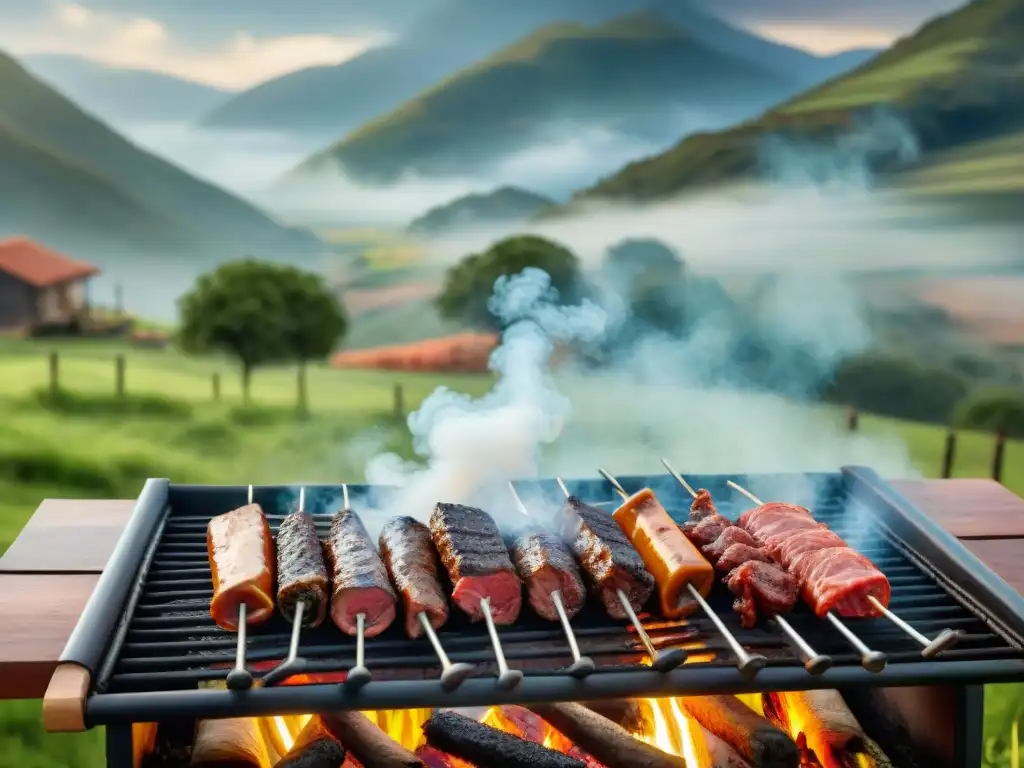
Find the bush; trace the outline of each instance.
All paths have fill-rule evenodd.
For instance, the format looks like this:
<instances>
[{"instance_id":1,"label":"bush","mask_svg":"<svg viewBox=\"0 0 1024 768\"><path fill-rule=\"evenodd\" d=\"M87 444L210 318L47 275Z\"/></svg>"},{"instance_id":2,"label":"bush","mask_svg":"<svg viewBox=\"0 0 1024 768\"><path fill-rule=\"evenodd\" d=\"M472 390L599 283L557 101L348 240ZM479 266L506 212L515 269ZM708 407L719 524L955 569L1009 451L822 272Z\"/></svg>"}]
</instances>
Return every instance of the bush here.
<instances>
[{"instance_id":1,"label":"bush","mask_svg":"<svg viewBox=\"0 0 1024 768\"><path fill-rule=\"evenodd\" d=\"M956 406L967 395L967 385L961 377L945 368L924 365L909 359L878 355L864 355L846 359L840 364L824 394L827 399L878 415L945 424L949 423Z\"/></svg>"},{"instance_id":2,"label":"bush","mask_svg":"<svg viewBox=\"0 0 1024 768\"><path fill-rule=\"evenodd\" d=\"M964 399L956 408L955 421L956 426L961 428L991 431L1003 430L1008 437L1024 438L1024 392L1017 390L982 390Z\"/></svg>"},{"instance_id":3,"label":"bush","mask_svg":"<svg viewBox=\"0 0 1024 768\"><path fill-rule=\"evenodd\" d=\"M182 418L190 416L193 407L188 403L154 395L127 394L123 396L83 394L61 390L54 394L49 388L40 388L33 391L32 398L39 405L47 410L64 415L75 416L99 416L122 415L168 418Z\"/></svg>"}]
</instances>

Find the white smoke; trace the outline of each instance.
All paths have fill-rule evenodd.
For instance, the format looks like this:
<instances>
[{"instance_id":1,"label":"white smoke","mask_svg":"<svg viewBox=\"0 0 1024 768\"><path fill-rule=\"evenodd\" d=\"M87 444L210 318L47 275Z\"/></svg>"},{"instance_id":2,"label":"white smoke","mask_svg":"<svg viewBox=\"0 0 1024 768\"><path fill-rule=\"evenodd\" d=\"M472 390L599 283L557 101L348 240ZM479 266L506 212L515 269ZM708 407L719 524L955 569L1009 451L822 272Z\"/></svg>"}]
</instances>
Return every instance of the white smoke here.
<instances>
[{"instance_id":1,"label":"white smoke","mask_svg":"<svg viewBox=\"0 0 1024 768\"><path fill-rule=\"evenodd\" d=\"M543 446L553 444L563 432L572 410L571 401L558 389L547 365L557 343L594 341L604 333L610 322L607 312L588 300L572 307L558 306L558 294L545 271L529 268L514 276L497 280L488 308L504 323L510 322L488 364L498 379L490 392L478 400L444 387L437 388L408 419L414 450L423 462L405 462L393 453L374 458L365 469L368 483L399 486L398 494L387 502L384 512L425 517L434 503L441 501L480 505L497 515L506 510L518 514L506 485L510 480L538 476Z\"/></svg>"}]
</instances>

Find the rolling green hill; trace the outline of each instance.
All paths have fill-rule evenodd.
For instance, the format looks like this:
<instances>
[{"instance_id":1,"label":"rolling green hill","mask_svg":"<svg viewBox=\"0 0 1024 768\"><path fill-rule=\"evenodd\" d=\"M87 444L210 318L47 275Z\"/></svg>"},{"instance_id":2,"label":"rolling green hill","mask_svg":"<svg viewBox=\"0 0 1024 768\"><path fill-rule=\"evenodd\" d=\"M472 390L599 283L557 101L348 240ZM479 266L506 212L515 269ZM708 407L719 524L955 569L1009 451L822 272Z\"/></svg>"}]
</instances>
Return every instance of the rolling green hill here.
<instances>
[{"instance_id":1,"label":"rolling green hill","mask_svg":"<svg viewBox=\"0 0 1024 768\"><path fill-rule=\"evenodd\" d=\"M282 226L249 204L140 149L27 72L14 60L0 53L0 234L22 234L41 239L56 247L74 247L76 253L114 245L127 250L188 247L196 251L236 255L243 249L255 255L277 256L314 253L322 246L311 234Z\"/></svg>"},{"instance_id":2,"label":"rolling green hill","mask_svg":"<svg viewBox=\"0 0 1024 768\"><path fill-rule=\"evenodd\" d=\"M291 178L338 162L351 175L380 182L392 181L409 172L426 175L457 174L477 170L502 154L513 152L551 134L552 126L564 121L574 125L598 123L626 133L648 134L652 129L664 135L666 119L679 108L735 117L763 107L793 90L790 82L775 73L712 48L651 12L628 15L594 27L566 23L547 26L443 81L383 117L373 121L303 163Z\"/></svg>"},{"instance_id":3,"label":"rolling green hill","mask_svg":"<svg viewBox=\"0 0 1024 768\"><path fill-rule=\"evenodd\" d=\"M485 194L470 194L431 209L411 222L406 229L411 234L439 234L463 228L490 224L515 223L527 221L541 211L555 205L553 200L530 191L506 186Z\"/></svg>"},{"instance_id":4,"label":"rolling green hill","mask_svg":"<svg viewBox=\"0 0 1024 768\"><path fill-rule=\"evenodd\" d=\"M760 117L721 132L699 134L688 137L663 154L635 162L576 196L582 198L654 199L689 190L758 175L764 138L773 134L826 143L880 109L899 117L918 140L922 151L921 162L927 164L931 155L1024 129L1024 0L976 0L958 10L933 20L859 68L785 102ZM878 170L900 170L891 157L876 158Z\"/></svg>"}]
</instances>

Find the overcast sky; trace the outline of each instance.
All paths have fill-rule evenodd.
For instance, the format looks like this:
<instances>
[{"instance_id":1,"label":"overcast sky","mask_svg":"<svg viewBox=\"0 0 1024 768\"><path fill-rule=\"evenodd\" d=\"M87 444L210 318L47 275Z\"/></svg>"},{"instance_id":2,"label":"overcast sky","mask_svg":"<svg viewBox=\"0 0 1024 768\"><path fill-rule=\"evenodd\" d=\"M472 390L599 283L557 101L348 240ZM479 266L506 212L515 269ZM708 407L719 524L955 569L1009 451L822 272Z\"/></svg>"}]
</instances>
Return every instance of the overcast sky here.
<instances>
[{"instance_id":1,"label":"overcast sky","mask_svg":"<svg viewBox=\"0 0 1024 768\"><path fill-rule=\"evenodd\" d=\"M78 54L116 65L148 68L228 88L241 89L286 72L316 64L338 63L392 37L418 14L445 0L76 0L0 0L0 47L14 54L45 53ZM690 0L770 37L822 53L866 46L882 46L917 27L923 20L962 4L956 0Z\"/></svg>"}]
</instances>

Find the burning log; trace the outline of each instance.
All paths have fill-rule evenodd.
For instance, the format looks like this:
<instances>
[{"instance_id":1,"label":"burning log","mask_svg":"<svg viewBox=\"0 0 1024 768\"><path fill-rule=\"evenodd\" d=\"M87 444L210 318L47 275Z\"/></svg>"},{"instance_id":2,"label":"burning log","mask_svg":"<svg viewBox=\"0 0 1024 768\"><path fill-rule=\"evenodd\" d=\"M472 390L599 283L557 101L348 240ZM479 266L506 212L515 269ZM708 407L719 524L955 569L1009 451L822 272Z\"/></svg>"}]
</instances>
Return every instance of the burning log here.
<instances>
[{"instance_id":1,"label":"burning log","mask_svg":"<svg viewBox=\"0 0 1024 768\"><path fill-rule=\"evenodd\" d=\"M429 745L475 764L498 768L587 768L584 763L514 735L503 732L479 722L450 711L438 711L422 726Z\"/></svg>"},{"instance_id":2,"label":"burning log","mask_svg":"<svg viewBox=\"0 0 1024 768\"><path fill-rule=\"evenodd\" d=\"M539 715L558 731L581 749L607 766L629 766L633 768L687 768L683 758L666 753L637 739L622 727L584 706L572 703L532 704L529 709Z\"/></svg>"},{"instance_id":3,"label":"burning log","mask_svg":"<svg viewBox=\"0 0 1024 768\"><path fill-rule=\"evenodd\" d=\"M364 715L358 712L345 711L320 714L324 725L329 733L342 744L350 755L356 758L366 768L423 768L424 764L416 755L396 742Z\"/></svg>"},{"instance_id":4,"label":"burning log","mask_svg":"<svg viewBox=\"0 0 1024 768\"><path fill-rule=\"evenodd\" d=\"M236 719L204 720L199 723L192 753L191 765L196 768L271 768L271 762L257 718L238 718Z\"/></svg>"},{"instance_id":5,"label":"burning log","mask_svg":"<svg viewBox=\"0 0 1024 768\"><path fill-rule=\"evenodd\" d=\"M638 732L642 730L643 724L643 715L637 701L628 699L608 699L610 700L587 701L581 702L585 707L605 717L631 732Z\"/></svg>"},{"instance_id":6,"label":"burning log","mask_svg":"<svg viewBox=\"0 0 1024 768\"><path fill-rule=\"evenodd\" d=\"M820 764L829 768L841 766L855 768L861 764L857 756L867 756L876 768L892 768L892 764L878 745L866 735L839 692L835 690L815 690L795 692L767 693L762 695L762 705L767 718L786 731L795 739L802 735L808 748L812 751Z\"/></svg>"},{"instance_id":7,"label":"burning log","mask_svg":"<svg viewBox=\"0 0 1024 768\"><path fill-rule=\"evenodd\" d=\"M727 743L706 729L700 726L706 744L713 768L750 768L750 764Z\"/></svg>"},{"instance_id":8,"label":"burning log","mask_svg":"<svg viewBox=\"0 0 1024 768\"><path fill-rule=\"evenodd\" d=\"M753 711L734 696L716 695L714 696L686 697L679 699L683 709L706 730L727 744L755 768L799 768L800 754L796 744L787 734Z\"/></svg>"},{"instance_id":9,"label":"burning log","mask_svg":"<svg viewBox=\"0 0 1024 768\"><path fill-rule=\"evenodd\" d=\"M474 768L463 761L442 752L428 745L423 745L416 750L416 754L423 762L426 768Z\"/></svg>"},{"instance_id":10,"label":"burning log","mask_svg":"<svg viewBox=\"0 0 1024 768\"><path fill-rule=\"evenodd\" d=\"M275 768L339 768L346 761L346 751L344 747L326 728L320 718L314 716L301 730L293 745Z\"/></svg>"},{"instance_id":11,"label":"burning log","mask_svg":"<svg viewBox=\"0 0 1024 768\"><path fill-rule=\"evenodd\" d=\"M535 713L519 706L505 705L490 710L482 722L546 747L553 749L583 763L589 768L607 768L551 727L548 723Z\"/></svg>"}]
</instances>

